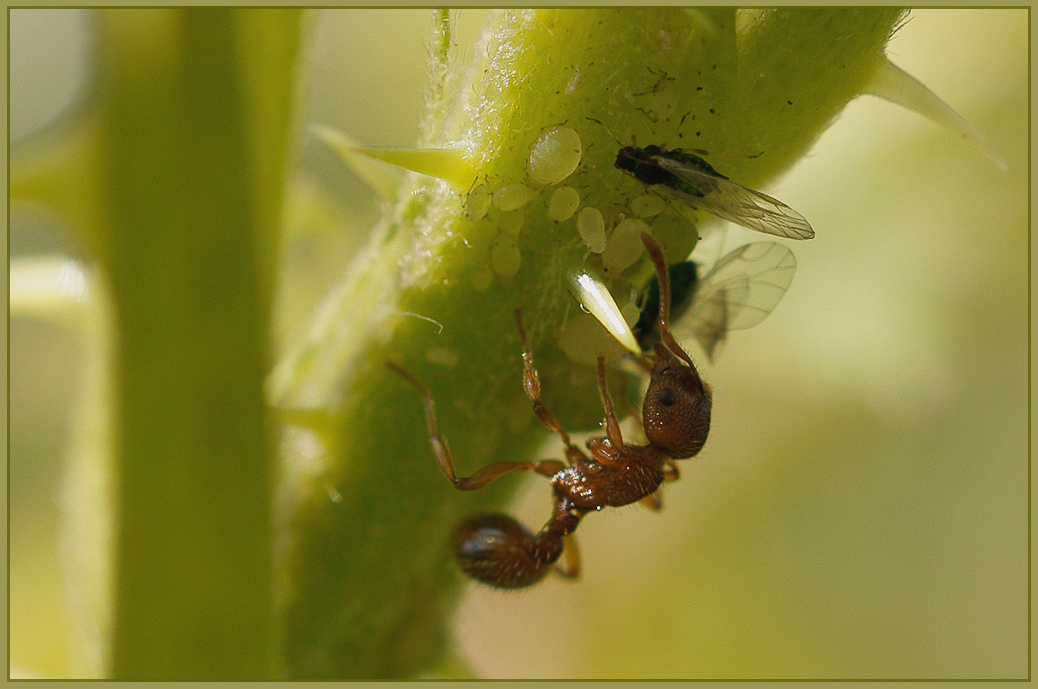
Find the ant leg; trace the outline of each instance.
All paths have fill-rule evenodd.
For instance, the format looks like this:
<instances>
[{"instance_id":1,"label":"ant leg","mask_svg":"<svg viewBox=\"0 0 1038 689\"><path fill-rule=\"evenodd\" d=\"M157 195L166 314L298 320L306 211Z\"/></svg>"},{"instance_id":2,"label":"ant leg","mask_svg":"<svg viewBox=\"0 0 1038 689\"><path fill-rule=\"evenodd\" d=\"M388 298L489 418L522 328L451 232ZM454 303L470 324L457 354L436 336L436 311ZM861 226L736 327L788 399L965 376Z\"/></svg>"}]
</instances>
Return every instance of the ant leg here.
<instances>
[{"instance_id":1,"label":"ant leg","mask_svg":"<svg viewBox=\"0 0 1038 689\"><path fill-rule=\"evenodd\" d=\"M663 505L661 488L657 488L654 492L641 499L642 504L655 511L660 511ZM678 480L680 474L674 460L668 459L663 468L663 482L669 482Z\"/></svg>"},{"instance_id":2,"label":"ant leg","mask_svg":"<svg viewBox=\"0 0 1038 689\"><path fill-rule=\"evenodd\" d=\"M613 467L620 466L619 458L624 446L621 432L607 384L604 356L598 355L598 384L602 405L605 412L604 424L607 438L594 438L588 441L588 446L596 460L605 465Z\"/></svg>"},{"instance_id":3,"label":"ant leg","mask_svg":"<svg viewBox=\"0 0 1038 689\"><path fill-rule=\"evenodd\" d=\"M580 459L585 459L581 450L572 444L569 436L557 418L544 404L540 397L541 389L539 376L533 365L533 357L531 345L523 324L520 309L515 309L515 315L516 325L519 333L523 348L522 358L524 363L523 382L524 391L533 404L534 411L543 425L547 428L558 433L565 446L566 455L571 464Z\"/></svg>"},{"instance_id":4,"label":"ant leg","mask_svg":"<svg viewBox=\"0 0 1038 689\"><path fill-rule=\"evenodd\" d=\"M659 288L659 304L658 319L662 343L672 354L680 359L694 370L695 366L689 356L679 345L670 330L669 324L670 316L670 293L669 274L664 255L657 241L649 234L643 231L640 236L642 243L653 262L656 270Z\"/></svg>"},{"instance_id":5,"label":"ant leg","mask_svg":"<svg viewBox=\"0 0 1038 689\"><path fill-rule=\"evenodd\" d=\"M660 511L663 505L662 502L661 491L658 489L642 498L640 502L646 507L655 511Z\"/></svg>"},{"instance_id":6,"label":"ant leg","mask_svg":"<svg viewBox=\"0 0 1038 689\"><path fill-rule=\"evenodd\" d=\"M450 451L438 430L434 401L430 392L418 379L409 372L392 362L387 361L386 365L404 378L416 388L423 399L430 443L439 465L446 477L460 490L475 490L483 487L502 475L518 470L530 470L548 477L565 468L565 464L557 460L548 460L527 463L499 462L488 465L469 477L457 477Z\"/></svg>"},{"instance_id":7,"label":"ant leg","mask_svg":"<svg viewBox=\"0 0 1038 689\"><path fill-rule=\"evenodd\" d=\"M640 412L631 402L628 396L627 379L626 377L622 377L620 381L620 399L621 405L626 413L640 422L641 417Z\"/></svg>"},{"instance_id":8,"label":"ant leg","mask_svg":"<svg viewBox=\"0 0 1038 689\"><path fill-rule=\"evenodd\" d=\"M457 489L465 491L475 490L484 487L497 478L513 471L522 470L533 471L544 476L549 477L566 468L565 464L558 460L543 460L536 462L525 463L505 462L498 462L485 466L470 477L457 477L448 476ZM451 459L449 453L444 445L447 454L444 458L437 457L442 467L445 462L450 463Z\"/></svg>"},{"instance_id":9,"label":"ant leg","mask_svg":"<svg viewBox=\"0 0 1038 689\"><path fill-rule=\"evenodd\" d=\"M567 535L562 538L563 546L563 557L555 563L555 571L567 579L574 579L578 577L580 572L579 553L575 539L572 535Z\"/></svg>"}]
</instances>

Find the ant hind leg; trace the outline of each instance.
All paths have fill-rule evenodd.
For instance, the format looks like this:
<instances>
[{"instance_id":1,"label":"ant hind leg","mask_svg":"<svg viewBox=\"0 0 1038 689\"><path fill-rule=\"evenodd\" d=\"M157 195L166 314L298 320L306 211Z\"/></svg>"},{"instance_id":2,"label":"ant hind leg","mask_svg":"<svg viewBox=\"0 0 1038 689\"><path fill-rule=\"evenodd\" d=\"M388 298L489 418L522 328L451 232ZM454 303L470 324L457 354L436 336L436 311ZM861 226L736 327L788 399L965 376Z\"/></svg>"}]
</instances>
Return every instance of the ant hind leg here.
<instances>
[{"instance_id":1,"label":"ant hind leg","mask_svg":"<svg viewBox=\"0 0 1038 689\"><path fill-rule=\"evenodd\" d=\"M579 551L576 545L575 539L571 534L562 537L563 550L562 557L555 564L555 570L562 576L568 579L574 579L578 577L580 572L579 555Z\"/></svg>"},{"instance_id":2,"label":"ant hind leg","mask_svg":"<svg viewBox=\"0 0 1038 689\"><path fill-rule=\"evenodd\" d=\"M640 502L645 506L655 511L660 511L663 507L661 487L643 498ZM668 459L663 468L663 479L664 483L678 480L680 474L677 466L673 459Z\"/></svg>"},{"instance_id":3,"label":"ant hind leg","mask_svg":"<svg viewBox=\"0 0 1038 689\"><path fill-rule=\"evenodd\" d=\"M565 468L564 464L557 460L548 460L524 463L506 462L497 462L484 467L469 477L457 477L451 453L443 437L439 434L434 401L428 388L411 373L394 363L387 360L386 366L401 376L417 389L423 400L429 434L429 441L441 469L446 477L460 490L474 490L484 487L500 476L513 471L524 470L532 471L548 477Z\"/></svg>"}]
</instances>

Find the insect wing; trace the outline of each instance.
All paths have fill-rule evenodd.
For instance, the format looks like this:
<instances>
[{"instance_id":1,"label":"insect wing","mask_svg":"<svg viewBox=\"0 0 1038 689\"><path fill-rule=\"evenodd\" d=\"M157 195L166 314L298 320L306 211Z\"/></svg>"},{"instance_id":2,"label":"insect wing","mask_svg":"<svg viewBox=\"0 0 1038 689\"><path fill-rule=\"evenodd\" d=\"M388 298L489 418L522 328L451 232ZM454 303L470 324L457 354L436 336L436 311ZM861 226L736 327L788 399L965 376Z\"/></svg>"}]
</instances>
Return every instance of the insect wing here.
<instances>
[{"instance_id":1,"label":"insect wing","mask_svg":"<svg viewBox=\"0 0 1038 689\"><path fill-rule=\"evenodd\" d=\"M674 332L679 341L693 337L698 341L712 363L716 348L726 339L733 308L738 308L738 301L746 299L749 293L748 282L744 281L741 286L733 280L729 285L712 289L697 300L684 321Z\"/></svg>"},{"instance_id":2,"label":"insect wing","mask_svg":"<svg viewBox=\"0 0 1038 689\"><path fill-rule=\"evenodd\" d=\"M773 242L760 242L743 246L726 255L714 266L704 280L704 292L713 285L717 285L733 296L738 294L741 298L729 302L729 329L745 329L758 324L769 315L788 289L796 270L796 261L793 252L783 245Z\"/></svg>"},{"instance_id":3,"label":"insect wing","mask_svg":"<svg viewBox=\"0 0 1038 689\"><path fill-rule=\"evenodd\" d=\"M721 258L700 283L689 311L675 329L675 336L696 337L711 361L717 346L725 340L729 330L749 328L761 322L771 313L790 285L796 269L796 260L791 250L775 242L761 242L742 246Z\"/></svg>"},{"instance_id":4,"label":"insect wing","mask_svg":"<svg viewBox=\"0 0 1038 689\"><path fill-rule=\"evenodd\" d=\"M806 219L787 205L767 195L742 186L722 176L713 174L661 154L653 157L656 163L688 184L688 188L666 185L654 185L655 189L694 208L704 210L724 219L756 231L792 239L811 239L814 235L814 231Z\"/></svg>"}]
</instances>

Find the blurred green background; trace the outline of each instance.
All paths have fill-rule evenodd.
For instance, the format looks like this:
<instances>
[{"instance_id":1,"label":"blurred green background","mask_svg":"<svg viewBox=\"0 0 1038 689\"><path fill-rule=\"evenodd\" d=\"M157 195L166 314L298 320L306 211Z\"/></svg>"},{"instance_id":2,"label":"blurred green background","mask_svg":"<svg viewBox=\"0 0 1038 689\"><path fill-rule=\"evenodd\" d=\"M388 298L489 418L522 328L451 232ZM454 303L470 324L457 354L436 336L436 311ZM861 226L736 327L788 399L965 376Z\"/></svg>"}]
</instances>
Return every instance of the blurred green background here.
<instances>
[{"instance_id":1,"label":"blurred green background","mask_svg":"<svg viewBox=\"0 0 1038 689\"><path fill-rule=\"evenodd\" d=\"M668 488L660 515L637 507L607 511L586 520L578 532L584 574L577 585L553 579L529 592L504 594L471 585L457 616L458 651L479 675L491 677L801 677L1018 678L1027 675L1028 589L1028 14L1026 10L929 10L915 12L889 46L890 59L927 85L990 138L1010 164L1006 174L948 132L909 112L870 96L854 102L802 163L768 191L811 219L818 238L795 247L800 268L791 288L770 319L751 331L735 333L715 365L703 371L715 392L714 425L706 448ZM75 334L53 324L15 318L11 324L10 556L11 662L16 674L65 676L72 636L56 550L62 467L78 355ZM338 127L370 145L412 145L422 111L429 12L422 10L353 10L323 12L314 41L310 119ZM16 141L49 121L89 89L89 13L81 10L15 10L10 13L11 137ZM332 276L379 209L377 201L320 146L304 144L300 165L313 187L339 201L344 221L361 232L331 238L342 254L325 272ZM19 212L12 217L11 258L74 250L47 215ZM536 526L548 515L549 495L543 482L534 478L513 513ZM459 21L460 64L465 65L483 13L466 10ZM728 230L729 243L741 243L737 229Z\"/></svg>"}]
</instances>

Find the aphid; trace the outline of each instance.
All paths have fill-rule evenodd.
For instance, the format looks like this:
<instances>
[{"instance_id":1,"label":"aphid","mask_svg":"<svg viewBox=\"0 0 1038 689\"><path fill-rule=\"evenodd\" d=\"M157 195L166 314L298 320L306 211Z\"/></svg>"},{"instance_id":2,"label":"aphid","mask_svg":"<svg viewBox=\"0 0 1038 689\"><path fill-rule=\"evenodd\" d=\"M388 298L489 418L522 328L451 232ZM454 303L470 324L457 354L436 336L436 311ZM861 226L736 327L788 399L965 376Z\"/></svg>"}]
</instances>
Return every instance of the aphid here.
<instances>
[{"instance_id":1,"label":"aphid","mask_svg":"<svg viewBox=\"0 0 1038 689\"><path fill-rule=\"evenodd\" d=\"M643 254L639 236L650 229L644 221L638 218L626 218L617 223L607 241L606 249L601 253L603 266L607 275L618 275L638 260Z\"/></svg>"},{"instance_id":2,"label":"aphid","mask_svg":"<svg viewBox=\"0 0 1038 689\"><path fill-rule=\"evenodd\" d=\"M791 250L775 242L761 242L742 246L723 256L703 278L699 280L699 266L692 260L670 266L668 270L672 296L673 332L681 342L692 336L699 341L708 359L712 361L716 347L726 339L729 330L746 329L758 324L768 316L788 289L796 270L796 260ZM655 316L659 298L658 280L653 277L642 293L640 318L632 329L643 351L650 351L660 337Z\"/></svg>"},{"instance_id":3,"label":"aphid","mask_svg":"<svg viewBox=\"0 0 1038 689\"><path fill-rule=\"evenodd\" d=\"M721 218L754 230L791 239L808 239L814 237L814 231L803 216L776 199L733 182L715 170L703 159L693 154L677 149L665 151L654 144L643 148L628 146L620 149L615 160L615 166L631 175L657 193L695 209L705 210Z\"/></svg>"},{"instance_id":4,"label":"aphid","mask_svg":"<svg viewBox=\"0 0 1038 689\"><path fill-rule=\"evenodd\" d=\"M547 186L559 183L572 174L579 164L583 150L579 134L569 127L553 127L538 138L533 145L529 156L527 169L530 179L537 184Z\"/></svg>"},{"instance_id":5,"label":"aphid","mask_svg":"<svg viewBox=\"0 0 1038 689\"><path fill-rule=\"evenodd\" d=\"M548 523L535 535L509 516L482 515L469 518L456 528L452 540L455 557L464 573L490 586L509 589L526 587L539 581L553 568L570 579L579 573L579 561L572 534L587 513L642 501L658 509L660 484L679 478L674 460L693 457L702 449L710 429L711 393L686 352L681 349L669 331L670 293L667 269L660 246L646 232L640 236L656 267L660 295L658 315L660 340L651 356L651 379L643 402L642 427L649 444L642 446L625 444L607 384L604 356L598 355L598 387L605 414L605 437L589 438L586 453L574 445L556 416L540 401L540 379L534 366L531 346L517 310L516 323L523 349L523 386L542 425L558 434L565 445L565 461L495 462L466 477L457 477L449 449L438 430L432 394L415 376L389 361L387 365L411 383L423 398L430 443L442 471L458 490L475 490L514 470L532 471L549 478L553 488L554 507Z\"/></svg>"},{"instance_id":6,"label":"aphid","mask_svg":"<svg viewBox=\"0 0 1038 689\"><path fill-rule=\"evenodd\" d=\"M524 184L513 184L504 186L495 191L492 196L492 202L494 206L503 211L509 211L516 210L524 206L536 197L537 191Z\"/></svg>"},{"instance_id":7,"label":"aphid","mask_svg":"<svg viewBox=\"0 0 1038 689\"><path fill-rule=\"evenodd\" d=\"M547 217L554 222L562 222L569 219L576 212L580 205L580 195L574 188L567 186L563 186L554 190L549 200L547 208Z\"/></svg>"},{"instance_id":8,"label":"aphid","mask_svg":"<svg viewBox=\"0 0 1038 689\"><path fill-rule=\"evenodd\" d=\"M577 227L582 239L589 250L594 253L602 253L607 246L604 219L600 211L594 207L584 207L577 216Z\"/></svg>"},{"instance_id":9,"label":"aphid","mask_svg":"<svg viewBox=\"0 0 1038 689\"><path fill-rule=\"evenodd\" d=\"M473 189L466 197L464 205L466 217L470 222L477 222L487 215L492 202L492 197L488 187L484 184L480 184Z\"/></svg>"}]
</instances>

